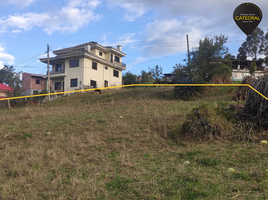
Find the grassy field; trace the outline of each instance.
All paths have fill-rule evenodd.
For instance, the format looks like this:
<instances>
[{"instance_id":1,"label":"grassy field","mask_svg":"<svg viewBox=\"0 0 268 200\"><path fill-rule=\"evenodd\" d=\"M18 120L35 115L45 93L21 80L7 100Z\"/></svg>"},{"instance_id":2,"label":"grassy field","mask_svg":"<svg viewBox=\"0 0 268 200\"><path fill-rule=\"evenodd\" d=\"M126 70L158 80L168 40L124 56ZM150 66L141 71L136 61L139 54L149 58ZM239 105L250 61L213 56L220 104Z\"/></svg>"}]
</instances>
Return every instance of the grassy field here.
<instances>
[{"instance_id":1,"label":"grassy field","mask_svg":"<svg viewBox=\"0 0 268 200\"><path fill-rule=\"evenodd\" d=\"M221 87L190 101L174 100L172 88L140 88L102 91L102 94L91 94L87 93L77 94L37 106L0 110L0 174L1 178L0 193L0 199L68 199L72 200L93 199L246 199L268 199L268 150L266 146L259 143L239 142L200 142L181 139L176 142L168 138L170 131L182 125L186 115L191 109L205 102L231 102L231 94L228 87ZM227 173L227 168L235 168L235 173ZM190 165L183 165L185 160L190 161Z\"/></svg>"}]
</instances>

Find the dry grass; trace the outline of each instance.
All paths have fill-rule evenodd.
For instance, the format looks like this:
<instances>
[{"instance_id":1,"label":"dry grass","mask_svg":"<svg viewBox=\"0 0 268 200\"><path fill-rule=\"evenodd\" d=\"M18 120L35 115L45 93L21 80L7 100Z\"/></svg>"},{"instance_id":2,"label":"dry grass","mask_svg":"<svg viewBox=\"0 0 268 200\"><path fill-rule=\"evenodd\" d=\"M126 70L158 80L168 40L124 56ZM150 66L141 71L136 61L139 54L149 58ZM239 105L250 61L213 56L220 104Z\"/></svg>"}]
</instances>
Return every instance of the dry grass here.
<instances>
[{"instance_id":1,"label":"dry grass","mask_svg":"<svg viewBox=\"0 0 268 200\"><path fill-rule=\"evenodd\" d=\"M224 89L220 91L214 91L216 97L212 95L201 99L197 98L187 102L172 99L173 90L165 88L138 88L134 89L127 89L103 91L101 95L84 93L62 98L42 105L6 110L0 110L0 172L1 178L0 199L136 199L230 199L237 195L236 199L255 199L268 197L267 175L268 163L266 158L267 147L252 143L205 143L200 143L182 140L175 142L169 139L170 131L175 127L180 126L191 109L202 102L213 102L219 100L231 100L231 94ZM229 175L226 171L230 166L236 169L235 173ZM182 164L186 159L192 163L188 167ZM45 134L50 131L50 135Z\"/></svg>"}]
</instances>

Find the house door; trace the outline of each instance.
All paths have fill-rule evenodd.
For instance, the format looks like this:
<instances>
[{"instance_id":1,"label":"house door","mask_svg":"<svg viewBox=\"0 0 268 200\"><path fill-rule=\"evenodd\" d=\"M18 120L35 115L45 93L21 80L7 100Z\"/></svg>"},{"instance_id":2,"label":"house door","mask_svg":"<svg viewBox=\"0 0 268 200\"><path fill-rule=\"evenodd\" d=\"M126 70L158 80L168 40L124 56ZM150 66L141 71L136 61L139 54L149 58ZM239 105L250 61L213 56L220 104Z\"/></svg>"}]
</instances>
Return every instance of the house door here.
<instances>
[{"instance_id":1,"label":"house door","mask_svg":"<svg viewBox=\"0 0 268 200\"><path fill-rule=\"evenodd\" d=\"M108 81L105 80L104 85L104 87L108 87Z\"/></svg>"}]
</instances>

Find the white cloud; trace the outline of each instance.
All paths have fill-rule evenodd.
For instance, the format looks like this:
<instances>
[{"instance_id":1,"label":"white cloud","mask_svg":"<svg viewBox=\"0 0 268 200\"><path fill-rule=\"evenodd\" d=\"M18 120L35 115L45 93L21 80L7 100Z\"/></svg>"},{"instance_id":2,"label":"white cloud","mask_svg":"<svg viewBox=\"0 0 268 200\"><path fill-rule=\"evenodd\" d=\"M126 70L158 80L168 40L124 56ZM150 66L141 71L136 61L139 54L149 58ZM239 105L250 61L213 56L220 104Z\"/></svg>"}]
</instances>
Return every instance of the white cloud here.
<instances>
[{"instance_id":1,"label":"white cloud","mask_svg":"<svg viewBox=\"0 0 268 200\"><path fill-rule=\"evenodd\" d=\"M149 58L147 57L141 56L137 56L139 57L136 57L134 61L131 63L127 64L127 68L128 70L132 69L135 65L148 61Z\"/></svg>"},{"instance_id":2,"label":"white cloud","mask_svg":"<svg viewBox=\"0 0 268 200\"><path fill-rule=\"evenodd\" d=\"M55 12L45 13L28 13L20 15L18 14L9 16L5 18L0 19L0 31L4 32L9 29L20 29L26 31L31 29L36 26L42 27L44 31L48 34L52 34L52 33L57 31L63 33L71 33L76 31L86 25L90 22L99 20L102 16L97 15L93 12L96 7L101 3L97 0L70 0L68 6L62 7L60 11Z\"/></svg>"},{"instance_id":3,"label":"white cloud","mask_svg":"<svg viewBox=\"0 0 268 200\"><path fill-rule=\"evenodd\" d=\"M122 46L122 50L124 53L124 47L131 48L136 48L132 45L134 44L139 40L132 38L137 34L135 33L128 33L124 34L120 37L118 38L116 42L108 42L107 39L107 35L111 34L111 32L107 32L109 33L105 33L101 38L103 40L104 40L101 45L106 46L114 46L114 47L118 45L121 45Z\"/></svg>"},{"instance_id":4,"label":"white cloud","mask_svg":"<svg viewBox=\"0 0 268 200\"><path fill-rule=\"evenodd\" d=\"M15 59L14 56L13 56L10 54L5 53L5 49L1 44L0 47L0 69L4 67L4 65L11 65L13 64Z\"/></svg>"},{"instance_id":5,"label":"white cloud","mask_svg":"<svg viewBox=\"0 0 268 200\"><path fill-rule=\"evenodd\" d=\"M141 33L145 38L143 53L150 56L167 55L177 53L181 53L185 52L187 47L186 40L186 34L191 35L191 42L189 46L191 47L196 45L198 40L202 35L199 29L199 25L194 23L191 19L183 20L170 19L172 20L156 20L155 22L147 24L146 29Z\"/></svg>"},{"instance_id":6,"label":"white cloud","mask_svg":"<svg viewBox=\"0 0 268 200\"><path fill-rule=\"evenodd\" d=\"M141 32L140 36L143 37L144 42L139 44L144 46L143 50L145 54L155 56L159 55L186 52L186 34L189 34L190 49L195 46L198 46L198 41L206 36L211 37L222 34L229 37L227 43L230 41L239 43L245 36L243 32L238 28L233 20L233 12L237 6L245 2L241 0L234 1L232 0L221 1L217 0L216 1L206 0L202 1L198 0L181 1L165 0L137 0L131 1L119 0L107 1L108 5L112 8L119 7L123 8L126 12L124 20L133 21L146 14L145 20L153 20L152 22L148 23L145 29ZM257 0L253 3L259 6L263 13L268 12L268 4L261 0ZM268 25L268 22L263 19L259 27L266 30Z\"/></svg>"},{"instance_id":7,"label":"white cloud","mask_svg":"<svg viewBox=\"0 0 268 200\"><path fill-rule=\"evenodd\" d=\"M21 30L12 30L11 33L14 34L21 33L23 31Z\"/></svg>"},{"instance_id":8,"label":"white cloud","mask_svg":"<svg viewBox=\"0 0 268 200\"><path fill-rule=\"evenodd\" d=\"M127 12L124 17L125 20L128 21L133 21L137 18L142 16L146 11L146 9L143 1L131 1L133 2L122 0L117 0L113 1L107 1L109 7L113 9L114 8L117 6L123 7Z\"/></svg>"},{"instance_id":9,"label":"white cloud","mask_svg":"<svg viewBox=\"0 0 268 200\"><path fill-rule=\"evenodd\" d=\"M4 19L0 19L1 31L5 31L7 29L13 28L17 28L21 29L25 31L29 30L35 26L41 26L44 21L48 19L49 19L50 16L47 14L29 13L22 15L10 15L8 18Z\"/></svg>"},{"instance_id":10,"label":"white cloud","mask_svg":"<svg viewBox=\"0 0 268 200\"><path fill-rule=\"evenodd\" d=\"M4 6L9 4L20 7L26 7L30 5L36 1L37 0L7 0L0 2L0 5Z\"/></svg>"}]
</instances>

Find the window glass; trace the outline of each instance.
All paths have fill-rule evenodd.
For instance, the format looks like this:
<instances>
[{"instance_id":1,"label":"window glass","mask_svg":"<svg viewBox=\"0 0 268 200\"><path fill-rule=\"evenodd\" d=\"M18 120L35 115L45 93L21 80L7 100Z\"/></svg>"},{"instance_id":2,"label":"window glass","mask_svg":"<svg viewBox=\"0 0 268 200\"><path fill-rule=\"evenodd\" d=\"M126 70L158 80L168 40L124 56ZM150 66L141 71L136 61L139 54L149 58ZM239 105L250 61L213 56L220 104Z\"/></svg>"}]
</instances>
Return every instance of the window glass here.
<instances>
[{"instance_id":1,"label":"window glass","mask_svg":"<svg viewBox=\"0 0 268 200\"><path fill-rule=\"evenodd\" d=\"M117 70L113 70L113 76L118 77L119 77L119 72Z\"/></svg>"},{"instance_id":2,"label":"window glass","mask_svg":"<svg viewBox=\"0 0 268 200\"><path fill-rule=\"evenodd\" d=\"M71 87L77 87L78 79L77 78L75 79L71 79Z\"/></svg>"},{"instance_id":3,"label":"window glass","mask_svg":"<svg viewBox=\"0 0 268 200\"><path fill-rule=\"evenodd\" d=\"M77 60L70 60L69 63L70 67L79 67L79 59L75 59Z\"/></svg>"}]
</instances>

